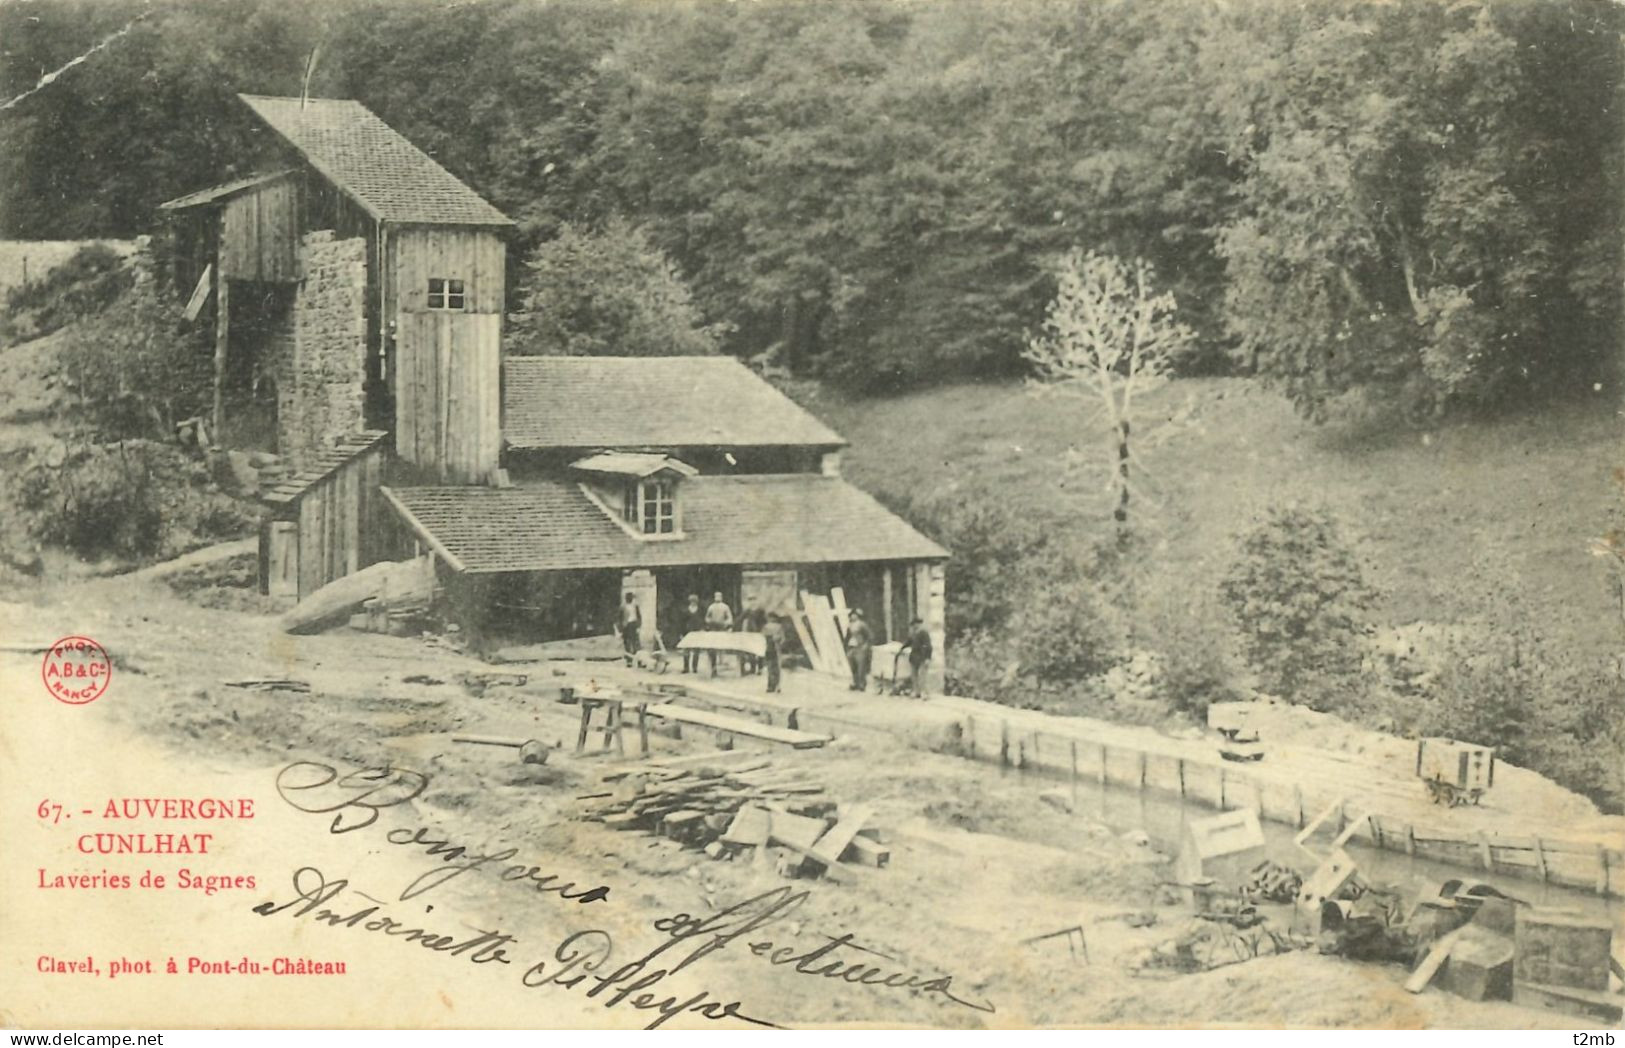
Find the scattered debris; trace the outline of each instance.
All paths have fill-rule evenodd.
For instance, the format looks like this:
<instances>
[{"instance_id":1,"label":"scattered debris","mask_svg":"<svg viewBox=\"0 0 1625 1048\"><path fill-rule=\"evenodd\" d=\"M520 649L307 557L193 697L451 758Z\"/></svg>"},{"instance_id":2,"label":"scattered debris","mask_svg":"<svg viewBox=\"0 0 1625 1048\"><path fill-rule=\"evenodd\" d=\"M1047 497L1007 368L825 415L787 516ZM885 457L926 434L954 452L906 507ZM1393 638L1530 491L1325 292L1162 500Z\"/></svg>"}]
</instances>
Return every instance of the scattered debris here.
<instances>
[{"instance_id":1,"label":"scattered debris","mask_svg":"<svg viewBox=\"0 0 1625 1048\"><path fill-rule=\"evenodd\" d=\"M1303 884L1303 879L1295 870L1266 859L1252 870L1243 889L1243 894L1249 898L1276 903L1290 903L1295 899Z\"/></svg>"},{"instance_id":2,"label":"scattered debris","mask_svg":"<svg viewBox=\"0 0 1625 1048\"><path fill-rule=\"evenodd\" d=\"M411 674L402 678L403 683L414 684L427 685L431 686L445 684L444 680L425 674Z\"/></svg>"},{"instance_id":3,"label":"scattered debris","mask_svg":"<svg viewBox=\"0 0 1625 1048\"><path fill-rule=\"evenodd\" d=\"M1075 962L1080 956L1085 964L1089 963L1085 931L1081 924L1021 940L1022 945L1035 947L1042 943L1061 938L1065 939L1069 954Z\"/></svg>"},{"instance_id":4,"label":"scattered debris","mask_svg":"<svg viewBox=\"0 0 1625 1048\"><path fill-rule=\"evenodd\" d=\"M1052 789L1039 794L1039 799L1059 811L1069 814L1075 811L1070 792L1064 789Z\"/></svg>"},{"instance_id":5,"label":"scattered debris","mask_svg":"<svg viewBox=\"0 0 1625 1048\"><path fill-rule=\"evenodd\" d=\"M266 679L246 679L222 682L225 686L256 691L289 691L308 694L312 689L308 682L296 679L278 678L268 678Z\"/></svg>"},{"instance_id":6,"label":"scattered debris","mask_svg":"<svg viewBox=\"0 0 1625 1048\"><path fill-rule=\"evenodd\" d=\"M452 741L456 743L497 746L518 749L520 761L526 764L546 764L549 747L540 741L532 739L523 739L495 736L465 735L454 735Z\"/></svg>"},{"instance_id":7,"label":"scattered debris","mask_svg":"<svg viewBox=\"0 0 1625 1048\"><path fill-rule=\"evenodd\" d=\"M528 681L528 675L493 671L462 672L456 679L472 696L482 695L487 688L496 686L523 687Z\"/></svg>"},{"instance_id":8,"label":"scattered debris","mask_svg":"<svg viewBox=\"0 0 1625 1048\"><path fill-rule=\"evenodd\" d=\"M889 852L874 838L867 824L873 811L863 804L846 809L832 822L835 804L823 796L823 787L794 770L775 767L771 760L759 756L741 760L723 755L693 755L606 772L605 781L618 783L610 794L586 797L604 801L581 817L615 828L662 835L719 860L744 859L772 863L783 876L825 875L839 880L843 862L882 867L889 861Z\"/></svg>"}]
</instances>

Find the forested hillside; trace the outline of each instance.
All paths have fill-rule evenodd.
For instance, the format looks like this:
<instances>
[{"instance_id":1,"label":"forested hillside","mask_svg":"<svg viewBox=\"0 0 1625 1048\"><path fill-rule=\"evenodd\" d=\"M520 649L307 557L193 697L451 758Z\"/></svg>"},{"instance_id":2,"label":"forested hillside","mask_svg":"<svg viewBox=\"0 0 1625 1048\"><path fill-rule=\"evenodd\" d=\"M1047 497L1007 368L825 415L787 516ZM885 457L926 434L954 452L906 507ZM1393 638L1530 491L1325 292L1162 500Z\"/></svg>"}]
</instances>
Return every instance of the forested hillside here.
<instances>
[{"instance_id":1,"label":"forested hillside","mask_svg":"<svg viewBox=\"0 0 1625 1048\"><path fill-rule=\"evenodd\" d=\"M1 90L10 99L120 29L128 32L0 114L0 232L19 239L130 236L152 227L154 203L236 173L250 162L235 137L247 123L233 92L296 94L313 50L312 95L356 97L522 222L518 258L566 233L643 246L686 282L701 326L741 356L773 351L781 365L875 391L1020 371L1023 337L1041 321L1053 255L1073 246L1150 259L1200 336L1178 363L1183 372L1257 371L1313 418L1342 403L1381 403L1418 415L1606 382L1620 306L1621 8L1601 0L1526 0L1510 3L1116 3L1097 0L1023 0L1015 3L636 3L506 0L448 6L418 2L67 0L0 6Z\"/></svg>"}]
</instances>

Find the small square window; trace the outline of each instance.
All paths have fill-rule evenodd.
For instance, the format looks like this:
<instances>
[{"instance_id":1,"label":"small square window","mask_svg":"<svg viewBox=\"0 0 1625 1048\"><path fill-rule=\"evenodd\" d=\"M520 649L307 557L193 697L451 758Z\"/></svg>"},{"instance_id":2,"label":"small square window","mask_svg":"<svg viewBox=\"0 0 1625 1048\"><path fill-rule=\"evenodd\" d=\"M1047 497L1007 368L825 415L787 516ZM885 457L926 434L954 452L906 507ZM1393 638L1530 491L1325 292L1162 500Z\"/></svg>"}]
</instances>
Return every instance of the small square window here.
<instances>
[{"instance_id":1,"label":"small square window","mask_svg":"<svg viewBox=\"0 0 1625 1048\"><path fill-rule=\"evenodd\" d=\"M466 299L465 282L459 279L439 278L429 278L428 285L427 305L429 309L462 311L465 307Z\"/></svg>"},{"instance_id":2,"label":"small square window","mask_svg":"<svg viewBox=\"0 0 1625 1048\"><path fill-rule=\"evenodd\" d=\"M675 484L665 480L654 480L631 485L627 489L624 518L644 534L674 534L676 530Z\"/></svg>"}]
</instances>

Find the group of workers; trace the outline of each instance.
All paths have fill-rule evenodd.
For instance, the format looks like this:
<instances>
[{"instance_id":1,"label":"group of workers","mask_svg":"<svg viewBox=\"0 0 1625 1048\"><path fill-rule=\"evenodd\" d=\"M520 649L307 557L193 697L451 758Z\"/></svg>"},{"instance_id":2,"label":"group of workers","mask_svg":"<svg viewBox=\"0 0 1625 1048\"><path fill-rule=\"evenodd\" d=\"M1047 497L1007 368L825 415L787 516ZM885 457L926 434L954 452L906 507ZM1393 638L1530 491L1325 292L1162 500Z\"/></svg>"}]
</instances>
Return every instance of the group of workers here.
<instances>
[{"instance_id":1,"label":"group of workers","mask_svg":"<svg viewBox=\"0 0 1625 1048\"><path fill-rule=\"evenodd\" d=\"M788 635L786 617L752 605L737 619L721 592L715 592L711 603L702 609L698 594L689 594L685 606L676 617L677 636L703 631L716 632L740 631L760 634L765 642L765 655L760 658L749 654L739 655L741 676L765 671L767 693L778 693L781 683L781 657ZM860 608L851 610L845 635L846 657L851 673L850 691L866 691L872 667L873 634ZM924 672L934 653L931 637L922 620L915 617L897 655L907 654L911 670L910 685L913 696L924 697ZM634 594L626 593L619 611L618 627L628 666L632 665L640 648L643 618ZM699 672L701 650L684 649L682 673ZM717 650L706 650L712 677L717 676Z\"/></svg>"}]
</instances>

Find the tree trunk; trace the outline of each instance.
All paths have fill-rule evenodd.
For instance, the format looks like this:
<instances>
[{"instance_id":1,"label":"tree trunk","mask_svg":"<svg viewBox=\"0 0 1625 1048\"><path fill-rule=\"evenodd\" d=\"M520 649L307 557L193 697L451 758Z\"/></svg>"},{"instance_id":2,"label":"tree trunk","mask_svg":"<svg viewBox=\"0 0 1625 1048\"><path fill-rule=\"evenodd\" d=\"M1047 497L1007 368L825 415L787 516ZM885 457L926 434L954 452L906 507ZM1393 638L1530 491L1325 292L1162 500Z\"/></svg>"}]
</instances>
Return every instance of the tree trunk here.
<instances>
[{"instance_id":1,"label":"tree trunk","mask_svg":"<svg viewBox=\"0 0 1625 1048\"><path fill-rule=\"evenodd\" d=\"M1128 530L1130 491L1129 481L1130 475L1129 439L1130 435L1130 422L1124 418L1119 424L1117 474L1118 472L1118 500L1114 515L1120 537L1125 536Z\"/></svg>"}]
</instances>

